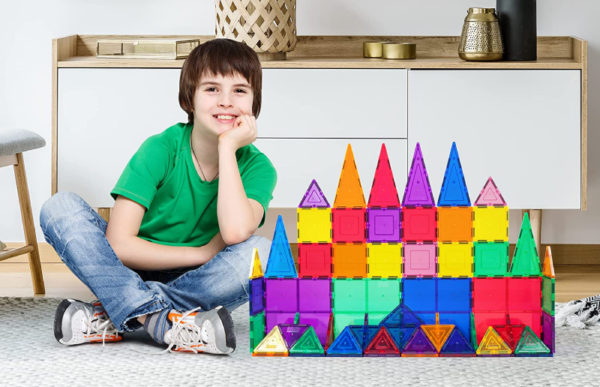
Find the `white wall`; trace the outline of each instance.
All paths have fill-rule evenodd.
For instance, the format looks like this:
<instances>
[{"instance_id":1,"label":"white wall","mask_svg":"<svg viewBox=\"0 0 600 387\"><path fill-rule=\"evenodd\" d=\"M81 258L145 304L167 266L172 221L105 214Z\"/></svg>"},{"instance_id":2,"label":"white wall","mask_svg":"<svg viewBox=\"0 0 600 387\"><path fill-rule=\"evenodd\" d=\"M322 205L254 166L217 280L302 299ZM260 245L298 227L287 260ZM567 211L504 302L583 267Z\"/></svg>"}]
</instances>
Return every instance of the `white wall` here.
<instances>
[{"instance_id":1,"label":"white wall","mask_svg":"<svg viewBox=\"0 0 600 387\"><path fill-rule=\"evenodd\" d=\"M0 128L19 127L35 131L46 139L47 147L24 154L35 222L39 224L39 211L51 190L51 39L74 34L187 34L210 35L214 33L214 2L207 0L172 0L168 2L155 0L55 1L6 1L1 9L3 17L0 26ZM600 98L600 25L597 18L600 13L600 3L596 0L539 0L538 5L538 36L560 36L571 35L589 40L589 84L588 211L545 211L543 217L543 243L600 244L600 155L594 151L600 147L600 135L597 130L600 119L600 113L597 108ZM466 11L470 6L495 7L495 0L451 0L394 1L390 0L298 0L297 25L299 35L459 35ZM13 170L4 167L0 172L0 240L11 242L24 241ZM511 240L518 234L518 212L511 212ZM294 225L294 211L286 211L284 215ZM275 219L279 211L271 208L268 219ZM271 236L273 227L265 227L260 233ZM45 241L38 226L38 240ZM549 189L560 182L549 182ZM289 232L290 239L294 239L294 232Z\"/></svg>"}]
</instances>

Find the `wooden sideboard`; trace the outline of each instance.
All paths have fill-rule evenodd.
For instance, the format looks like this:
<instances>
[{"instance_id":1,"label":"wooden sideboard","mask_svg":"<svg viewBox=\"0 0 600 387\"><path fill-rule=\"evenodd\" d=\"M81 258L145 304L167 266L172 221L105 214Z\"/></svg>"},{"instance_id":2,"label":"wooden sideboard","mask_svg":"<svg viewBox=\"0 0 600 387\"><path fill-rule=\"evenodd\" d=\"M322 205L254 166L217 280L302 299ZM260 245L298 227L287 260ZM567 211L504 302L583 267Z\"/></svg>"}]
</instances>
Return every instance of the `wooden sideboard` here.
<instances>
[{"instance_id":1,"label":"wooden sideboard","mask_svg":"<svg viewBox=\"0 0 600 387\"><path fill-rule=\"evenodd\" d=\"M311 180L316 178L327 197L333 201L347 143L352 144L367 199L382 142L386 143L398 188L403 191L416 141L421 143L434 195L438 195L452 142L456 141L469 190L474 201L489 175L493 177L511 208L524 209L587 209L587 41L572 37L538 37L538 61L526 62L464 62L457 55L459 37L339 36L300 36L295 51L288 53L288 60L263 62L263 108L258 121L259 137L255 144L276 164L279 178L271 207L296 207ZM109 194L125 165L144 139L187 119L177 102L178 82L183 60L132 60L98 59L94 56L96 40L102 38L148 38L157 36L119 36L75 35L53 40L53 93L52 194L60 190L75 191L105 215L114 202ZM366 59L362 57L362 42L377 39L417 43L417 60ZM174 38L199 38L203 43L215 36L160 36Z\"/></svg>"}]
</instances>

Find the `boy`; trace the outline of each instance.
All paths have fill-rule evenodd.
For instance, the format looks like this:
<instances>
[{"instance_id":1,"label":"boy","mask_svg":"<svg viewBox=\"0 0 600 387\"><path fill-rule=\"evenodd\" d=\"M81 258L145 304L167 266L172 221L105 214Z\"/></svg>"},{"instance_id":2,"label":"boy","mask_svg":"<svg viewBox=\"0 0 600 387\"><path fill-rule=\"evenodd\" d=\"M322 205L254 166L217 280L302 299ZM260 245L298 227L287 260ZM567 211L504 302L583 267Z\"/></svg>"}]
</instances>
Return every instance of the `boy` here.
<instances>
[{"instance_id":1,"label":"boy","mask_svg":"<svg viewBox=\"0 0 600 387\"><path fill-rule=\"evenodd\" d=\"M81 197L69 192L58 192L43 205L40 216L41 227L46 239L75 275L93 291L100 302L89 303L68 299L62 301L56 311L54 332L57 340L66 345L94 342L121 341L120 334L142 327L160 344L168 344L168 350L229 354L236 348L230 311L248 301L248 276L254 247L263 258L268 255L270 243L267 239L251 235L263 224L276 182L276 171L268 158L252 145L257 135L256 122L261 106L262 71L258 55L245 44L226 39L216 39L200 45L192 51L184 63L180 79L179 103L188 116L188 124L177 124L145 141L131 159L111 193L116 201L108 225Z\"/></svg>"}]
</instances>

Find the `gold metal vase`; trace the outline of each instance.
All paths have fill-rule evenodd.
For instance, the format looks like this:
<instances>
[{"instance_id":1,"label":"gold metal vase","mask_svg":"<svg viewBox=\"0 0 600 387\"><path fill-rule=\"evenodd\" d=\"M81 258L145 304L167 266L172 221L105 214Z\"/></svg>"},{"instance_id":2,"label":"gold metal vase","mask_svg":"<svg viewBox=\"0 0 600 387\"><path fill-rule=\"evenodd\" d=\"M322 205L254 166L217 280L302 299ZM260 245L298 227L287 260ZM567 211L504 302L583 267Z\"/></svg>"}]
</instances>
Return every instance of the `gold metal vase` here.
<instances>
[{"instance_id":1,"label":"gold metal vase","mask_svg":"<svg viewBox=\"0 0 600 387\"><path fill-rule=\"evenodd\" d=\"M494 8L470 8L464 22L459 49L459 57L464 60L471 61L490 61L501 60L503 55L503 44L500 29L499 22Z\"/></svg>"}]
</instances>

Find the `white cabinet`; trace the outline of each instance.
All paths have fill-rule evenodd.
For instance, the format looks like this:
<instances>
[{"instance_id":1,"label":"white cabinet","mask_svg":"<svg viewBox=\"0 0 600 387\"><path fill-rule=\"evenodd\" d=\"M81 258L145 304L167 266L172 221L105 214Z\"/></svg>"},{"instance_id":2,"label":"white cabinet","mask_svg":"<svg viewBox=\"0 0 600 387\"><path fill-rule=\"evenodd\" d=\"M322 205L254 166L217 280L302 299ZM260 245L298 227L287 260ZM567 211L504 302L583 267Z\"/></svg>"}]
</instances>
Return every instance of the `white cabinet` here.
<instances>
[{"instance_id":1,"label":"white cabinet","mask_svg":"<svg viewBox=\"0 0 600 387\"><path fill-rule=\"evenodd\" d=\"M581 205L581 84L580 70L410 70L409 75L408 114L408 140L409 158L413 153L416 142L420 142L434 195L438 198L452 142L456 142L472 202L476 199L489 176L493 177L510 208L530 209L579 209Z\"/></svg>"},{"instance_id":2,"label":"white cabinet","mask_svg":"<svg viewBox=\"0 0 600 387\"><path fill-rule=\"evenodd\" d=\"M355 139L351 140L333 139L258 139L255 144L262 152L266 154L276 167L278 174L278 181L270 207L297 207L301 201L312 180L316 179L328 201L333 206L337 187L339 180L348 143L351 143L365 198L368 202L382 142L386 144L389 159L401 201L404 190L407 174L407 141L403 139L386 140L372 139Z\"/></svg>"},{"instance_id":3,"label":"white cabinet","mask_svg":"<svg viewBox=\"0 0 600 387\"><path fill-rule=\"evenodd\" d=\"M263 101L260 116L260 137L277 138L406 138L407 132L406 122L407 114L406 94L407 86L407 70L403 69L264 69L263 74Z\"/></svg>"}]
</instances>

